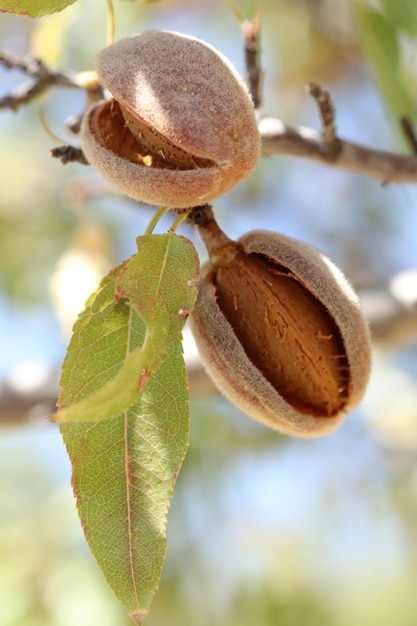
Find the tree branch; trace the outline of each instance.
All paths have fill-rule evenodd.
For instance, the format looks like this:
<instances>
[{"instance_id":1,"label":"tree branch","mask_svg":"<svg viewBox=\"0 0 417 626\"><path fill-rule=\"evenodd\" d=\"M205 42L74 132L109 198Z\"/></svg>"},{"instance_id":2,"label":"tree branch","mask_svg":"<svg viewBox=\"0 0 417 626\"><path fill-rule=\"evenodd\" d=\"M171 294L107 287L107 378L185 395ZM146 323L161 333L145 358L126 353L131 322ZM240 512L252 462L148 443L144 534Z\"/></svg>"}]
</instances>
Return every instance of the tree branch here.
<instances>
[{"instance_id":1,"label":"tree branch","mask_svg":"<svg viewBox=\"0 0 417 626\"><path fill-rule=\"evenodd\" d=\"M411 121L405 117L400 122L404 135L414 155L408 156L386 152L346 141L338 137L336 129L336 111L329 92L323 89L319 84L312 82L306 83L306 90L316 103L321 124L321 135L310 128L291 128L278 119L265 117L261 115L262 97L261 91L262 77L262 70L260 62L260 45L261 15L258 7L252 20L242 22L244 42L246 77L251 96L260 119L259 128L262 141L262 154L267 156L278 155L288 155L316 160L324 165L370 176L384 183L393 182L417 182L417 153L417 136Z\"/></svg>"},{"instance_id":2,"label":"tree branch","mask_svg":"<svg viewBox=\"0 0 417 626\"><path fill-rule=\"evenodd\" d=\"M301 127L295 128L287 126L279 119L265 117L260 120L259 127L262 140L262 154L267 156L278 155L286 155L299 157L317 161L324 165L369 176L378 180L385 184L390 182L401 183L417 183L417 156L409 156L378 150L338 138L338 150L333 154L328 148L328 144L319 133L309 128Z\"/></svg>"},{"instance_id":3,"label":"tree branch","mask_svg":"<svg viewBox=\"0 0 417 626\"><path fill-rule=\"evenodd\" d=\"M0 52L0 64L9 69L20 69L34 80L22 84L13 92L0 99L0 109L11 109L15 111L21 106L28 104L38 96L44 93L53 87L76 88L80 89L80 85L77 79L77 74L73 72L55 71L48 67L43 60L30 56L22 58L7 52Z\"/></svg>"}]
</instances>

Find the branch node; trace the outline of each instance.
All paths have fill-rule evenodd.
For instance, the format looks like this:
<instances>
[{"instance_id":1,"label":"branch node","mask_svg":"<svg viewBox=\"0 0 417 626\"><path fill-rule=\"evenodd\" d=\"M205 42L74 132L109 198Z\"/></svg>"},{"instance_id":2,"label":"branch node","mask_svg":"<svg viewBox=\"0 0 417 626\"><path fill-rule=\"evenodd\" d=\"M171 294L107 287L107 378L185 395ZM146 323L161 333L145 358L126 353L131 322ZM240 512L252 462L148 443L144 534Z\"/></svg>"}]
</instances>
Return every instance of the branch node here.
<instances>
[{"instance_id":1,"label":"branch node","mask_svg":"<svg viewBox=\"0 0 417 626\"><path fill-rule=\"evenodd\" d=\"M306 91L315 101L317 106L322 127L322 136L326 149L326 154L332 159L336 159L341 149L341 143L336 134L335 108L329 92L325 90L317 83L313 82L306 83Z\"/></svg>"}]
</instances>

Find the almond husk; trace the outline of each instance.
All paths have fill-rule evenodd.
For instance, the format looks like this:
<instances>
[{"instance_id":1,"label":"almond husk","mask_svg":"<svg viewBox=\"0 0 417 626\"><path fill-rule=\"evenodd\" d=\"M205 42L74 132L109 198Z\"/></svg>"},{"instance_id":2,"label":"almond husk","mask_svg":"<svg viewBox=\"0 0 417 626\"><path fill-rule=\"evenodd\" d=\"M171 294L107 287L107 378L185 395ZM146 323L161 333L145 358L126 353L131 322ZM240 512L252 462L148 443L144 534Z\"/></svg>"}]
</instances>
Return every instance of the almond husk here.
<instances>
[{"instance_id":1,"label":"almond husk","mask_svg":"<svg viewBox=\"0 0 417 626\"><path fill-rule=\"evenodd\" d=\"M333 431L349 412L362 398L367 385L370 369L370 335L355 293L340 271L323 253L311 246L280 234L267 231L252 231L236 242L230 241L212 219L206 218L199 228L209 252L210 262L203 267L196 306L191 317L191 326L205 367L223 394L250 416L275 429L299 436L318 436Z\"/></svg>"}]
</instances>

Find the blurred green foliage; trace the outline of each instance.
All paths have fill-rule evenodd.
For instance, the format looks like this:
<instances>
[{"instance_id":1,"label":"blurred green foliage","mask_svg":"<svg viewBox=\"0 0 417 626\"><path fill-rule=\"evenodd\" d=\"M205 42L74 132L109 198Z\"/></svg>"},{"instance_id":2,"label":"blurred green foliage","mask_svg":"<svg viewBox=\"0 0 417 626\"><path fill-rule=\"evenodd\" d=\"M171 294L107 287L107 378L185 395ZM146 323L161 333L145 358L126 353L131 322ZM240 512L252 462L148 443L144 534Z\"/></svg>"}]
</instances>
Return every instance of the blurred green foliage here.
<instances>
[{"instance_id":1,"label":"blurred green foliage","mask_svg":"<svg viewBox=\"0 0 417 626\"><path fill-rule=\"evenodd\" d=\"M165 624L172 626L249 626L255 622L261 626L343 626L365 624L372 626L410 626L416 612L417 552L415 514L417 503L415 457L375 445L373 432L358 428L347 430L333 440L302 441L264 436L266 430L236 412L224 401L214 398L194 403L190 453L178 481L168 525L168 550L161 583L147 621L150 626ZM53 425L28 427L24 439L14 430L4 431L0 446L0 491L3 497L0 518L0 597L2 605L2 626L86 626L94 622L106 626L128 626L129 620L109 589L87 549L76 514L68 479L68 471L51 471L52 466L62 467L65 451L59 452L59 435ZM44 453L49 448L56 450L50 460Z\"/></svg>"},{"instance_id":2,"label":"blurred green foliage","mask_svg":"<svg viewBox=\"0 0 417 626\"><path fill-rule=\"evenodd\" d=\"M415 34L413 24L415 17L411 21L406 1L403 3L404 11L401 10L401 3L396 3L395 8L392 2L387 2L380 13L366 2L358 0L355 4L355 10L358 26L359 40L363 53L373 67L378 78L380 88L395 121L404 116L413 119L415 108L405 69L404 58L401 48L401 39L405 32Z\"/></svg>"}]
</instances>

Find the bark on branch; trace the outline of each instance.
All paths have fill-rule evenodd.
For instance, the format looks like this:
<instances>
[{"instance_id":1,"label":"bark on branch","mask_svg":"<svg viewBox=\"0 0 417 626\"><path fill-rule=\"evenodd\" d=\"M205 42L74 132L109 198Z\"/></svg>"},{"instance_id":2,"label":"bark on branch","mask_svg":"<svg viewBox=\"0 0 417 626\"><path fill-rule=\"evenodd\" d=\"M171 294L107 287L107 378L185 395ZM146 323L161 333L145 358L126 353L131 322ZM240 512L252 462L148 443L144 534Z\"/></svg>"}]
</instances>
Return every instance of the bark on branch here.
<instances>
[{"instance_id":1,"label":"bark on branch","mask_svg":"<svg viewBox=\"0 0 417 626\"><path fill-rule=\"evenodd\" d=\"M334 153L328 149L328 144L321 134L309 128L301 127L296 128L285 125L281 120L265 117L260 120L259 127L262 140L262 154L267 156L280 155L287 155L315 160L325 165L375 178L385 184L390 182L401 183L417 183L417 156L402 155L375 149L338 138L338 150Z\"/></svg>"},{"instance_id":2,"label":"bark on branch","mask_svg":"<svg viewBox=\"0 0 417 626\"><path fill-rule=\"evenodd\" d=\"M23 57L19 57L11 53L5 51L0 53L0 64L7 69L18 69L31 77L30 81L21 84L16 90L0 99L0 109L11 109L15 111L20 107L30 103L37 97L54 87L75 88L80 88L77 78L77 74L73 72L55 71L48 67L43 60L31 56Z\"/></svg>"}]
</instances>

